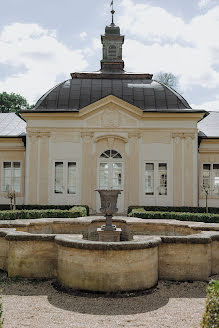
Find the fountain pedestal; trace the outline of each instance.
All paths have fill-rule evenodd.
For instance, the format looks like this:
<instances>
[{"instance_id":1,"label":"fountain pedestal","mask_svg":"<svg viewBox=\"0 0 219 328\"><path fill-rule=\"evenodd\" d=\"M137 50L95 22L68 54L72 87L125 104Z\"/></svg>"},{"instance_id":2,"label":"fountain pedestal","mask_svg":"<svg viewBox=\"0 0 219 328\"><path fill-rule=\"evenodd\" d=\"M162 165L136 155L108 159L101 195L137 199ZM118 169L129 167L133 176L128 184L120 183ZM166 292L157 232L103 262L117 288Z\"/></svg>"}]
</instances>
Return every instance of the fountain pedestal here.
<instances>
[{"instance_id":1,"label":"fountain pedestal","mask_svg":"<svg viewBox=\"0 0 219 328\"><path fill-rule=\"evenodd\" d=\"M96 190L99 192L101 201L101 206L100 210L105 216L106 220L106 224L99 228L97 230L99 237L99 241L108 242L119 242L120 240L121 229L112 224L112 215L118 211L117 204L118 195L121 194L121 190Z\"/></svg>"},{"instance_id":2,"label":"fountain pedestal","mask_svg":"<svg viewBox=\"0 0 219 328\"><path fill-rule=\"evenodd\" d=\"M97 230L99 237L99 241L104 242L118 242L120 241L121 229L122 228L117 228L114 230L105 230L102 228L98 228Z\"/></svg>"}]
</instances>

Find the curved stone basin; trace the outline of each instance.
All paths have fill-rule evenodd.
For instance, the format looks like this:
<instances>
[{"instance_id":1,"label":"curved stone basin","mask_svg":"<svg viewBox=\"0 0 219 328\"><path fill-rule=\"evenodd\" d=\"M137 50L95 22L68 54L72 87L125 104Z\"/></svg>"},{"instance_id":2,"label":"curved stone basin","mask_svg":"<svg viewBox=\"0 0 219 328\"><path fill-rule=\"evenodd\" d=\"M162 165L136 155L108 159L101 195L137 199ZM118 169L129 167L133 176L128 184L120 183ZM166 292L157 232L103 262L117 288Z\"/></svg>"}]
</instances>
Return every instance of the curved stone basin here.
<instances>
[{"instance_id":1,"label":"curved stone basin","mask_svg":"<svg viewBox=\"0 0 219 328\"><path fill-rule=\"evenodd\" d=\"M122 242L110 243L90 241L72 236L56 236L55 241L58 245L58 252L57 275L58 281L63 285L78 290L85 290L103 292L110 292L134 290L139 290L153 287L158 282L158 246L161 242L160 237L146 237L130 242Z\"/></svg>"},{"instance_id":2,"label":"curved stone basin","mask_svg":"<svg viewBox=\"0 0 219 328\"><path fill-rule=\"evenodd\" d=\"M74 219L51 219L4 221L0 221L0 269L6 270L10 277L19 276L29 278L57 278L62 285L75 289L84 290L109 292L116 291L126 291L150 288L156 284L158 279L173 280L207 280L210 275L219 274L219 224L210 224L190 222L184 222L169 220L146 220L131 218L115 218L116 225L125 231L134 235L134 240L112 243L96 242L94 232L104 219L100 218L89 217ZM90 231L93 240L86 240L81 237L88 236Z\"/></svg>"}]
</instances>

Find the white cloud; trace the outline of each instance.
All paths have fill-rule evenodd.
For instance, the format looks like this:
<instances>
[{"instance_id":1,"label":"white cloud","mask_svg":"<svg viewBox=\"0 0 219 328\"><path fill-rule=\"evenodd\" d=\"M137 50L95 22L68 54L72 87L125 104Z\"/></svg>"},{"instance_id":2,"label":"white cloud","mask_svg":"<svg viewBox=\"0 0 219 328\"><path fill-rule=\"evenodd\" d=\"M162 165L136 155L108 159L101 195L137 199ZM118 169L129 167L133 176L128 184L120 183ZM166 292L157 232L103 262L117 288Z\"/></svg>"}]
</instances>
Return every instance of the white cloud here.
<instances>
[{"instance_id":1,"label":"white cloud","mask_svg":"<svg viewBox=\"0 0 219 328\"><path fill-rule=\"evenodd\" d=\"M159 71L171 72L179 76L180 89L184 91L190 89L195 85L207 88L212 88L219 87L219 72L215 68L219 63L219 34L215 32L219 30L219 6L215 7L204 14L195 17L188 23L182 19L171 14L162 8L152 6L148 4L136 4L131 0L123 0L122 3L123 12L119 21L122 31L128 36L124 46L125 62L128 66L128 69L134 71L147 71L150 73L155 73Z\"/></svg>"},{"instance_id":2,"label":"white cloud","mask_svg":"<svg viewBox=\"0 0 219 328\"><path fill-rule=\"evenodd\" d=\"M203 104L192 104L191 107L195 109L204 109L208 111L208 110L211 111L218 111L219 113L219 95L215 100L202 103Z\"/></svg>"},{"instance_id":3,"label":"white cloud","mask_svg":"<svg viewBox=\"0 0 219 328\"><path fill-rule=\"evenodd\" d=\"M198 4L199 8L203 8L207 6L211 3L211 0L199 0Z\"/></svg>"},{"instance_id":4,"label":"white cloud","mask_svg":"<svg viewBox=\"0 0 219 328\"><path fill-rule=\"evenodd\" d=\"M128 32L129 34L148 41L155 41L159 42L167 37L174 40L180 37L180 32L184 27L184 23L182 19L174 16L169 13L164 9L159 7L154 7L148 4L134 4L132 0L123 0L122 4L124 11L123 15L120 15L119 22L122 28L122 31Z\"/></svg>"},{"instance_id":5,"label":"white cloud","mask_svg":"<svg viewBox=\"0 0 219 328\"><path fill-rule=\"evenodd\" d=\"M10 65L16 68L25 67L25 71L8 77L3 80L0 79L0 92L4 91L20 93L23 96L27 98L30 103L35 102L37 97L45 92L50 88L57 84L56 80L59 75L64 74L66 75L66 79L70 77L69 73L79 70L84 70L88 65L82 50L73 50L57 40L55 32L47 30L36 24L25 24L16 23L4 27L0 34L0 63Z\"/></svg>"},{"instance_id":6,"label":"white cloud","mask_svg":"<svg viewBox=\"0 0 219 328\"><path fill-rule=\"evenodd\" d=\"M96 38L93 38L92 41L92 48L95 50L101 49L102 47L102 45L100 39Z\"/></svg>"},{"instance_id":7,"label":"white cloud","mask_svg":"<svg viewBox=\"0 0 219 328\"><path fill-rule=\"evenodd\" d=\"M86 32L82 32L81 34L80 32L80 36L82 40L85 40L87 37L87 33Z\"/></svg>"}]
</instances>

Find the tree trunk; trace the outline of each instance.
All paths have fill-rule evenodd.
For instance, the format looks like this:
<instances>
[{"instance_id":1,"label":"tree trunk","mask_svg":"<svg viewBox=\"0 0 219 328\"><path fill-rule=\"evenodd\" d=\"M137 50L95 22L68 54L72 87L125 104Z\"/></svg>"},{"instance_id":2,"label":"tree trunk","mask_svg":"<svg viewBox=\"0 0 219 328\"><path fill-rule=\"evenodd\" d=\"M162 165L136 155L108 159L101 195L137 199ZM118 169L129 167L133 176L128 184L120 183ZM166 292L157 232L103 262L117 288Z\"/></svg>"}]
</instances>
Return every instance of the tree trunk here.
<instances>
[{"instance_id":1,"label":"tree trunk","mask_svg":"<svg viewBox=\"0 0 219 328\"><path fill-rule=\"evenodd\" d=\"M208 215L208 193L206 193L206 212Z\"/></svg>"},{"instance_id":2,"label":"tree trunk","mask_svg":"<svg viewBox=\"0 0 219 328\"><path fill-rule=\"evenodd\" d=\"M16 210L16 195L14 191L13 198L13 204L14 202L13 206L13 210Z\"/></svg>"},{"instance_id":3,"label":"tree trunk","mask_svg":"<svg viewBox=\"0 0 219 328\"><path fill-rule=\"evenodd\" d=\"M13 209L12 198L10 198L10 210L12 210Z\"/></svg>"}]
</instances>

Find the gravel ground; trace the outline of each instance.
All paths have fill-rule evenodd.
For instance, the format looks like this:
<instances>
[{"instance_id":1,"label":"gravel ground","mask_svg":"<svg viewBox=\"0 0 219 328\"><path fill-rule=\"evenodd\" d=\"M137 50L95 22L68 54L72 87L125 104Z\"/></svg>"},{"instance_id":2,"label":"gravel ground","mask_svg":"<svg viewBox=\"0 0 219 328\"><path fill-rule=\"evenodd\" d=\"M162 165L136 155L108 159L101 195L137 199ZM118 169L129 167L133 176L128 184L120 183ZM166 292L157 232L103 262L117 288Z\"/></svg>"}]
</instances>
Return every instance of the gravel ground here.
<instances>
[{"instance_id":1,"label":"gravel ground","mask_svg":"<svg viewBox=\"0 0 219 328\"><path fill-rule=\"evenodd\" d=\"M184 282L180 283L163 281L151 290L143 293L118 295L113 296L107 295L64 293L53 286L53 281L38 281L3 279L2 285L2 293L4 328L18 328L22 327L41 328L56 328L65 327L84 328L88 327L97 328L137 327L164 328L200 328L200 321L205 308L206 282Z\"/></svg>"}]
</instances>

